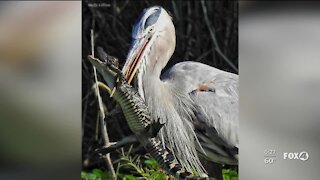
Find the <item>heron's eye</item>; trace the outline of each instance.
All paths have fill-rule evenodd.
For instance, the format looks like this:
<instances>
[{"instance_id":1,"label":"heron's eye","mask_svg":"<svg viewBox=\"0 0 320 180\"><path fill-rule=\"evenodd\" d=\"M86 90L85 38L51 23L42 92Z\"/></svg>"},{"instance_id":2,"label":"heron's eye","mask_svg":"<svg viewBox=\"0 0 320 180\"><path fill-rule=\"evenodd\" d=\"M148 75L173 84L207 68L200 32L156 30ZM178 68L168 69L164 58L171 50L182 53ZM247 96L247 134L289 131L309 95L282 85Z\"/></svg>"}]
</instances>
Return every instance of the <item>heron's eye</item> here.
<instances>
[{"instance_id":1,"label":"heron's eye","mask_svg":"<svg viewBox=\"0 0 320 180\"><path fill-rule=\"evenodd\" d=\"M156 29L152 26L153 27L150 27L148 31L149 33L153 33L155 30Z\"/></svg>"}]
</instances>

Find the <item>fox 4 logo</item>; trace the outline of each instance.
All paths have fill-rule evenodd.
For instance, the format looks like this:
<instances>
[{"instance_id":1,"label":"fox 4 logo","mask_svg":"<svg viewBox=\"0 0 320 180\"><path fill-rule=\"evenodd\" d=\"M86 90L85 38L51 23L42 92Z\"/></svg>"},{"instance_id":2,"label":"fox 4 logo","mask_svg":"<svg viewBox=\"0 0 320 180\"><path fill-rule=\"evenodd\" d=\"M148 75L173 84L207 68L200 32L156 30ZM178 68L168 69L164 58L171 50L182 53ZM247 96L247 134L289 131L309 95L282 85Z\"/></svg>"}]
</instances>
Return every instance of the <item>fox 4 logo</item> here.
<instances>
[{"instance_id":1,"label":"fox 4 logo","mask_svg":"<svg viewBox=\"0 0 320 180\"><path fill-rule=\"evenodd\" d=\"M304 152L284 152L283 155L283 159L288 160L286 159L295 160L307 161L309 158L309 154L307 152L303 151Z\"/></svg>"}]
</instances>

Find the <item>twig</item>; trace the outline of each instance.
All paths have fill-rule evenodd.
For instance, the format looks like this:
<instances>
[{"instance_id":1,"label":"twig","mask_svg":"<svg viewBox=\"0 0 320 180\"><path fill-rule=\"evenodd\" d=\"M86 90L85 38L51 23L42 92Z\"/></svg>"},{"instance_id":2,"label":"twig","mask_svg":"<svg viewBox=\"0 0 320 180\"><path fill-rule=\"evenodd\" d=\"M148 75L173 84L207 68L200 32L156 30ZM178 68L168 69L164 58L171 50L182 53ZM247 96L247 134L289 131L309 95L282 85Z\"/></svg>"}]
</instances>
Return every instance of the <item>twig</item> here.
<instances>
[{"instance_id":1,"label":"twig","mask_svg":"<svg viewBox=\"0 0 320 180\"><path fill-rule=\"evenodd\" d=\"M205 21L210 33L211 38L213 41L215 48L216 52L229 64L231 68L237 72L238 72L238 68L236 67L235 66L223 53L220 48L218 43L213 29L207 15L207 11L206 7L205 2L204 0L201 0L201 4L204 15Z\"/></svg>"},{"instance_id":2,"label":"twig","mask_svg":"<svg viewBox=\"0 0 320 180\"><path fill-rule=\"evenodd\" d=\"M212 50L209 50L201 55L194 61L199 62L202 60L200 59L202 59L212 52L214 50L210 49Z\"/></svg>"},{"instance_id":3,"label":"twig","mask_svg":"<svg viewBox=\"0 0 320 180\"><path fill-rule=\"evenodd\" d=\"M123 138L119 141L118 142L114 142L111 144L110 142L110 146L106 147L102 147L101 149L97 149L96 151L103 154L108 153L109 153L123 147L127 145L131 145L137 142L138 142L138 140L136 136L134 135L130 135L128 136L127 136Z\"/></svg>"},{"instance_id":4,"label":"twig","mask_svg":"<svg viewBox=\"0 0 320 180\"><path fill-rule=\"evenodd\" d=\"M94 67L93 66L95 82L96 86L95 85L96 94L98 99L99 109L100 125L102 136L104 142L104 146L108 147L110 144L109 138L107 130L104 119L105 119L105 111L103 105L103 104L99 90L98 83L96 68ZM113 179L116 179L116 176L114 168L111 160L110 155L109 153L105 155L105 158L108 168L112 175ZM94 31L95 30L91 29L91 54L94 58Z\"/></svg>"}]
</instances>

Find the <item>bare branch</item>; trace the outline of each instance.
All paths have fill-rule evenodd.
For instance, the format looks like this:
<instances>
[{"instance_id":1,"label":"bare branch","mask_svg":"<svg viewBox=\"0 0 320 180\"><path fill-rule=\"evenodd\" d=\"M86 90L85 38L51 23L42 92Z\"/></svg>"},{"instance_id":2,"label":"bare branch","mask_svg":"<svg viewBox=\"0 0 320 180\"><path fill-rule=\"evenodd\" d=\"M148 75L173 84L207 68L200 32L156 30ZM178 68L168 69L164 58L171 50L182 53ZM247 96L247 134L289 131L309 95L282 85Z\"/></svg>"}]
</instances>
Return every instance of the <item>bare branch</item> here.
<instances>
[{"instance_id":1,"label":"bare branch","mask_svg":"<svg viewBox=\"0 0 320 180\"><path fill-rule=\"evenodd\" d=\"M108 147L109 145L110 147L110 142L106 126L105 121L105 111L100 93L99 91L98 82L96 69L97 68L93 67L94 72L95 84L95 89L98 100L99 108L99 114L100 122L99 124L101 129L102 137L102 138L104 142L104 146ZM110 156L110 154L109 153L104 156L109 170L111 172L113 179L116 179L116 175L115 172ZM95 30L91 29L91 54L94 58L94 31Z\"/></svg>"}]
</instances>

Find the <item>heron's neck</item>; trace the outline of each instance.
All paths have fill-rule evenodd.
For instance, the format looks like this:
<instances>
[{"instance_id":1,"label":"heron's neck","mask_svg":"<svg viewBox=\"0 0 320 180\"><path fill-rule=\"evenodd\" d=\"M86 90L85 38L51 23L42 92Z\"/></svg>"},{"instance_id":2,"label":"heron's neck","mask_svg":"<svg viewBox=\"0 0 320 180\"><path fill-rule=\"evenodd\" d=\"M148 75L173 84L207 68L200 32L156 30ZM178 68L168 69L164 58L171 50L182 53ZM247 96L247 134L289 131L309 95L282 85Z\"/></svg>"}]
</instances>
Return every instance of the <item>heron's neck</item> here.
<instances>
[{"instance_id":1,"label":"heron's neck","mask_svg":"<svg viewBox=\"0 0 320 180\"><path fill-rule=\"evenodd\" d=\"M158 101L160 104L159 99L160 99L164 96L168 96L173 93L170 93L171 89L169 85L164 82L160 79L161 70L153 69L152 70L146 68L146 71L139 77L138 78L138 87L140 95L144 98L147 104L152 102L150 101Z\"/></svg>"},{"instance_id":2,"label":"heron's neck","mask_svg":"<svg viewBox=\"0 0 320 180\"><path fill-rule=\"evenodd\" d=\"M167 145L172 148L176 156L181 159L187 169L192 170L195 164L199 164L199 172L201 172L201 164L197 156L197 152L194 144L196 139L193 125L192 124L192 118L194 118L194 108L191 100L189 96L179 92L171 82L161 80L160 77L161 70L150 71L145 67L145 72L141 72L141 83L138 87L140 95L143 97L154 121L158 121L165 126L159 131L158 135L162 141L163 145Z\"/></svg>"},{"instance_id":3,"label":"heron's neck","mask_svg":"<svg viewBox=\"0 0 320 180\"><path fill-rule=\"evenodd\" d=\"M168 92L171 88L165 82L161 81L160 77L162 70L166 64L166 63L170 57L169 55L167 56L164 55L160 57L159 56L155 56L152 50L149 57L143 57L145 58L141 66L137 75L137 86L139 93L146 102L147 104L150 98L156 99L161 97L162 95L167 94L171 94ZM150 62L155 62L153 63Z\"/></svg>"}]
</instances>

